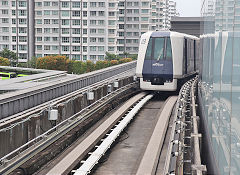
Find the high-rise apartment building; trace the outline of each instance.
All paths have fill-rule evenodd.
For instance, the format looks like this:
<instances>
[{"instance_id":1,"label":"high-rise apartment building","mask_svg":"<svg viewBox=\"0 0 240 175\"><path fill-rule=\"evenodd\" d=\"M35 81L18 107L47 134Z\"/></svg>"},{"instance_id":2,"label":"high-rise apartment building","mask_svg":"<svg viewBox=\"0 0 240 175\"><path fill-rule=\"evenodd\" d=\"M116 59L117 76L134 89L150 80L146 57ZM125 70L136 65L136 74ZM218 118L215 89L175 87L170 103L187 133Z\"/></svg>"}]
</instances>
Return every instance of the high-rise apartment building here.
<instances>
[{"instance_id":1,"label":"high-rise apartment building","mask_svg":"<svg viewBox=\"0 0 240 175\"><path fill-rule=\"evenodd\" d=\"M164 29L168 29L170 25L169 16L169 0L102 0L98 1L94 0L15 0L0 0L0 50L7 48L17 53L21 62L25 62L34 56L39 57L58 54L65 55L74 60L103 60L106 52L117 54L122 54L125 52L135 55L138 51L139 40L142 33L149 31Z\"/></svg>"}]
</instances>

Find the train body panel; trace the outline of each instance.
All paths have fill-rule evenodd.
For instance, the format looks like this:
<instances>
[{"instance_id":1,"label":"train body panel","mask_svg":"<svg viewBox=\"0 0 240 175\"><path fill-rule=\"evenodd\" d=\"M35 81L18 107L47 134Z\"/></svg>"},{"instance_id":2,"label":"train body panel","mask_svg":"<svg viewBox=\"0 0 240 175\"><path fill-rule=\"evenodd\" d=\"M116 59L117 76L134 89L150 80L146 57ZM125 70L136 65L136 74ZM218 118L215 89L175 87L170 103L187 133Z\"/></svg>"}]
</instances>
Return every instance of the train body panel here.
<instances>
[{"instance_id":1,"label":"train body panel","mask_svg":"<svg viewBox=\"0 0 240 175\"><path fill-rule=\"evenodd\" d=\"M196 45L198 38L191 36L175 32L165 31L160 31L156 32L148 32L142 35L140 43L139 50L136 72L136 76L140 78L140 88L144 90L167 91L175 91L177 88L177 83L179 79L182 79L196 71Z\"/></svg>"}]
</instances>

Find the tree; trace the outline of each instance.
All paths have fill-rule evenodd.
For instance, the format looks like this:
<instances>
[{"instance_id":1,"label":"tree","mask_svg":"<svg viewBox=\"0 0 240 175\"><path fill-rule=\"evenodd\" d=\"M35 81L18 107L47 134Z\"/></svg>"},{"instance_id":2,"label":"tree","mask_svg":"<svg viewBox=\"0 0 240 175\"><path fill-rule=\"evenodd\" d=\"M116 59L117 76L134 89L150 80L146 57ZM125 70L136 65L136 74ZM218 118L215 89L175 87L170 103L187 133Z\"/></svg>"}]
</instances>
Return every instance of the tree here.
<instances>
[{"instance_id":1,"label":"tree","mask_svg":"<svg viewBox=\"0 0 240 175\"><path fill-rule=\"evenodd\" d=\"M106 54L105 59L109 61L114 60L118 59L116 58L118 57L114 54L112 54L108 52L106 52Z\"/></svg>"},{"instance_id":2,"label":"tree","mask_svg":"<svg viewBox=\"0 0 240 175\"><path fill-rule=\"evenodd\" d=\"M12 66L16 66L17 64L18 58L16 54L17 53L15 53L11 51L6 48L4 48L0 53L0 57L6 58L10 61L10 65Z\"/></svg>"},{"instance_id":3,"label":"tree","mask_svg":"<svg viewBox=\"0 0 240 175\"><path fill-rule=\"evenodd\" d=\"M129 54L128 52L123 52L124 58L127 58Z\"/></svg>"},{"instance_id":4,"label":"tree","mask_svg":"<svg viewBox=\"0 0 240 175\"><path fill-rule=\"evenodd\" d=\"M9 66L10 64L9 60L6 58L0 57L0 66Z\"/></svg>"},{"instance_id":5,"label":"tree","mask_svg":"<svg viewBox=\"0 0 240 175\"><path fill-rule=\"evenodd\" d=\"M37 58L36 57L32 57L32 59L27 62L27 67L33 68L37 68L36 67Z\"/></svg>"}]
</instances>

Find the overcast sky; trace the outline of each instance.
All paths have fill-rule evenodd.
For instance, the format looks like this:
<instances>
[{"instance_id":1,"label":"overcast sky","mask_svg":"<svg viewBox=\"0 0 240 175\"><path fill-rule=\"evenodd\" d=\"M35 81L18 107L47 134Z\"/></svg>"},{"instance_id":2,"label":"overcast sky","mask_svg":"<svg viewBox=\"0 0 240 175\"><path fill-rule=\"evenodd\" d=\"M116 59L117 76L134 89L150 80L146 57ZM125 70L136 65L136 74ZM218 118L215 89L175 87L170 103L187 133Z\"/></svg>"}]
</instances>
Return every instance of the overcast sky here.
<instances>
[{"instance_id":1,"label":"overcast sky","mask_svg":"<svg viewBox=\"0 0 240 175\"><path fill-rule=\"evenodd\" d=\"M177 9L180 14L180 16L185 17L193 17L200 16L201 2L201 0L175 0L177 3Z\"/></svg>"}]
</instances>

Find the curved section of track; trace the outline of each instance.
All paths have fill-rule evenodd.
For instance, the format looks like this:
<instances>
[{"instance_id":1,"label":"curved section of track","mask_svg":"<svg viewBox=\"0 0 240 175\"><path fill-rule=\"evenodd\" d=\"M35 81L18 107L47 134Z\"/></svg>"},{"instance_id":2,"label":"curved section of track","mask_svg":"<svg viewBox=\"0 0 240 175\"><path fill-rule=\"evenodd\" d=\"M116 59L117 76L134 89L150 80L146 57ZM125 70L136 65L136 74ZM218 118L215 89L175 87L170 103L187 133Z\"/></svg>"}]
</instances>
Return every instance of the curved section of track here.
<instances>
[{"instance_id":1,"label":"curved section of track","mask_svg":"<svg viewBox=\"0 0 240 175\"><path fill-rule=\"evenodd\" d=\"M173 108L177 99L175 96L168 97L168 95L156 96L151 100L153 95L146 95L146 93L140 93L130 99L122 106L114 112L101 124L87 136L57 163L49 168L49 170L44 170L44 174L53 175L69 174L71 172L76 174L74 175L80 175L92 173L99 174L155 174L158 170L159 165L162 160L159 160L161 156L160 155L164 145L167 131L169 128L169 121L172 115ZM128 124L135 114L136 114L134 121ZM110 151L106 152L109 147L113 148ZM143 106L149 99L150 101L144 106ZM127 138L121 139L127 134ZM103 158L108 161L102 162ZM111 146L116 139L114 146ZM128 125L127 129L123 128ZM117 135L121 137L117 139ZM123 130L124 132L120 134Z\"/></svg>"},{"instance_id":2,"label":"curved section of track","mask_svg":"<svg viewBox=\"0 0 240 175\"><path fill-rule=\"evenodd\" d=\"M79 160L83 159L90 150L103 138L105 134L107 134L112 127L120 120L129 109L132 106L146 95L145 93L141 93L137 95L128 100L125 104L116 111L104 122L96 129L84 140L77 146L63 159L50 170L47 174L48 175L57 175L66 174L70 172L79 162Z\"/></svg>"}]
</instances>

